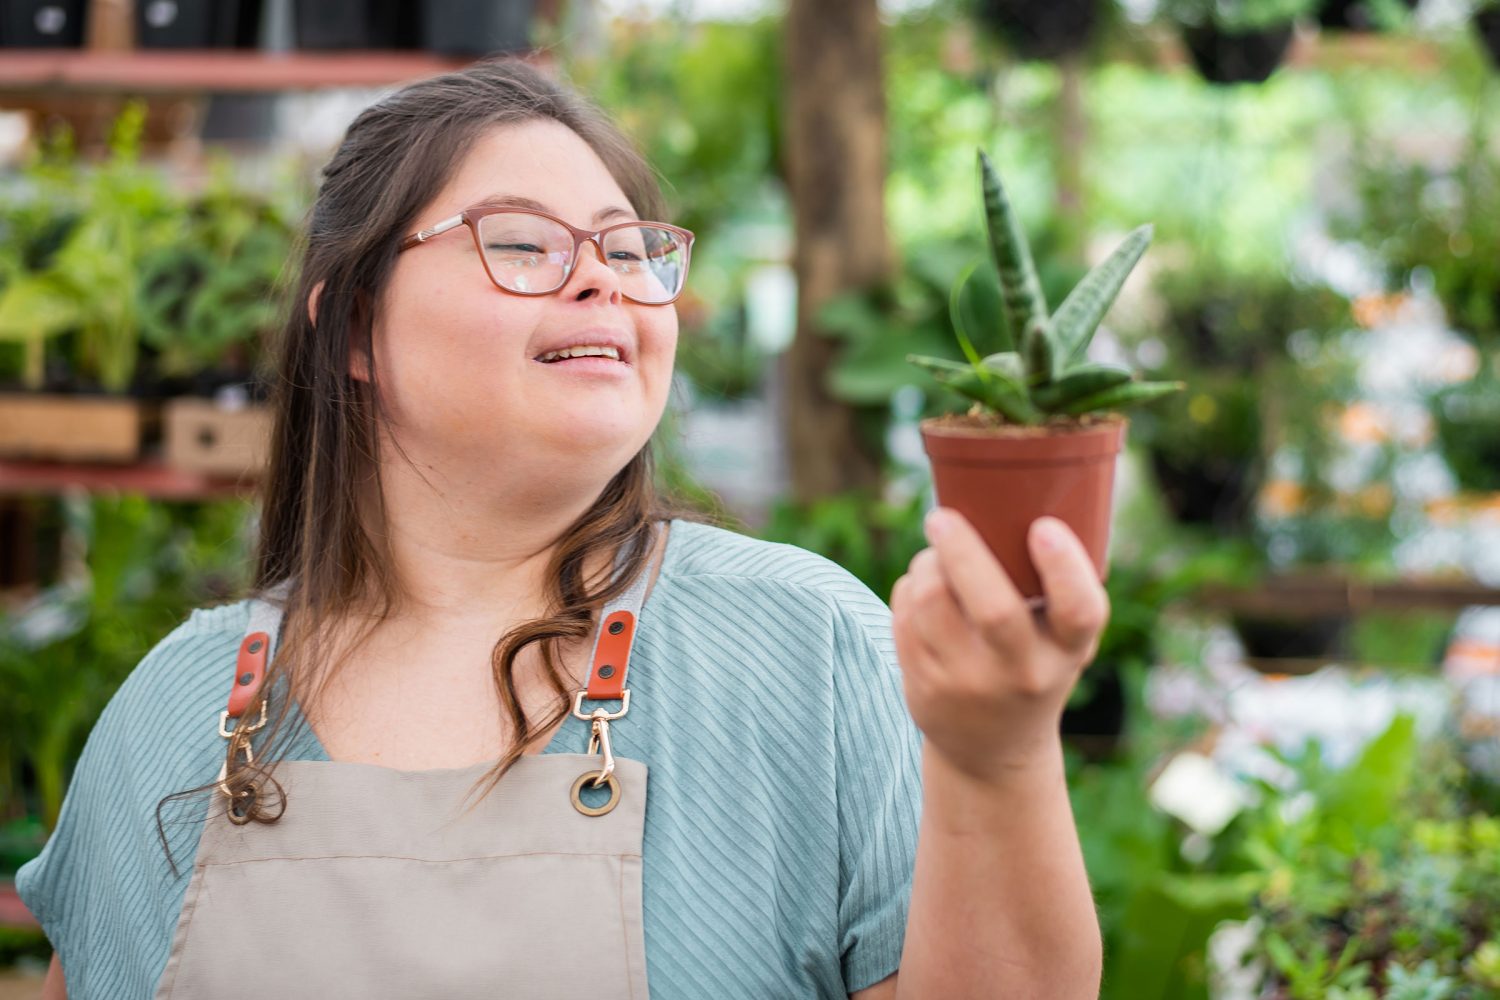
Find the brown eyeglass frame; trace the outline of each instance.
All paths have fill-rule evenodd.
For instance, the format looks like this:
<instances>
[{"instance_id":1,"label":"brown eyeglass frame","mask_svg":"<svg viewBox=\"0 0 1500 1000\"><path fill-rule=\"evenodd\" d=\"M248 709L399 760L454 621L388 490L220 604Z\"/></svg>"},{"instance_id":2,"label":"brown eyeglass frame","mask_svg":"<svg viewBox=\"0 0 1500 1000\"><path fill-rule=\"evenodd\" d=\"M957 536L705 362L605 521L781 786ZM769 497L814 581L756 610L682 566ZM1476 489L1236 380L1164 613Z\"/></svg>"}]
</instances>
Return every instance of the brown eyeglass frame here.
<instances>
[{"instance_id":1,"label":"brown eyeglass frame","mask_svg":"<svg viewBox=\"0 0 1500 1000\"><path fill-rule=\"evenodd\" d=\"M505 293L532 297L556 294L565 287L580 258L583 243L592 242L601 261L608 265L602 245L602 236L614 230L630 227L649 226L671 231L684 237L683 287L670 299L658 302L644 302L621 290L621 294L630 301L645 305L666 305L676 301L686 286L686 277L695 235L689 230L669 224L643 220L630 220L611 225L597 231L580 229L548 213L528 208L486 205L473 207L407 237L401 243L398 252L408 250L460 225L468 226L487 276L495 286ZM534 215L557 223L570 233L574 241L568 265L557 288L541 292L516 290L501 285L492 272L478 232L479 220L486 216L501 213Z\"/></svg>"}]
</instances>

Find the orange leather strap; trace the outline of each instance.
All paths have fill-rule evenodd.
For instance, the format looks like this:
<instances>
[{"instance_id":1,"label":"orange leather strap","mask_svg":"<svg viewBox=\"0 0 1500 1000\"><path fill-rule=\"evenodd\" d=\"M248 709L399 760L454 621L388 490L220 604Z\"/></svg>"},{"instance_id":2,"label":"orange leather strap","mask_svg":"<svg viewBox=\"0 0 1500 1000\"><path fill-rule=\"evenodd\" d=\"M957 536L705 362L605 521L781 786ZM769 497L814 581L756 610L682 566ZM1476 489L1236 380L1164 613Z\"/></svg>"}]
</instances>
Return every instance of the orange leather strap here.
<instances>
[{"instance_id":1,"label":"orange leather strap","mask_svg":"<svg viewBox=\"0 0 1500 1000\"><path fill-rule=\"evenodd\" d=\"M234 683L228 700L227 711L230 718L238 718L252 705L264 678L270 641L270 635L264 631L253 631L246 634L239 648Z\"/></svg>"},{"instance_id":2,"label":"orange leather strap","mask_svg":"<svg viewBox=\"0 0 1500 1000\"><path fill-rule=\"evenodd\" d=\"M617 610L603 619L592 665L588 676L587 697L592 700L617 700L623 698L629 657L637 617L631 610Z\"/></svg>"}]
</instances>

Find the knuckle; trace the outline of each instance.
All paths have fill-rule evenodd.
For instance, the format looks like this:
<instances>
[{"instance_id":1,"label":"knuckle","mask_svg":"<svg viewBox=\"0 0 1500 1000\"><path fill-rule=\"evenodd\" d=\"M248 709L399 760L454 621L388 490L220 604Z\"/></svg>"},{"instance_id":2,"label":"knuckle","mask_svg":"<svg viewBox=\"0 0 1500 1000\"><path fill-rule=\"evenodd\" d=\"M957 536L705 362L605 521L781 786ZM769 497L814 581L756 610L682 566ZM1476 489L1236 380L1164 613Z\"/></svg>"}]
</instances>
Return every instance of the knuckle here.
<instances>
[{"instance_id":1,"label":"knuckle","mask_svg":"<svg viewBox=\"0 0 1500 1000\"><path fill-rule=\"evenodd\" d=\"M1020 606L1018 602L989 601L976 611L974 622L987 637L996 638L1011 634L1018 626L1021 620Z\"/></svg>"}]
</instances>

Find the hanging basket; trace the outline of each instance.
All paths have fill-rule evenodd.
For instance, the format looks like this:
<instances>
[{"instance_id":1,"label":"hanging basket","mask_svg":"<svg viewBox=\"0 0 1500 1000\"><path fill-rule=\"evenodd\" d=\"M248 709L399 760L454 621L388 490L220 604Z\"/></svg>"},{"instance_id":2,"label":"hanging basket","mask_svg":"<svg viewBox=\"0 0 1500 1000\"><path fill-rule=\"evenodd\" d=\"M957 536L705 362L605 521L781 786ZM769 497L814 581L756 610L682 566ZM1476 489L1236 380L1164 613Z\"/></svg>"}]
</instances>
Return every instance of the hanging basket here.
<instances>
[{"instance_id":1,"label":"hanging basket","mask_svg":"<svg viewBox=\"0 0 1500 1000\"><path fill-rule=\"evenodd\" d=\"M1293 25L1289 23L1264 29L1244 31L1224 31L1212 25L1184 27L1182 36L1192 62L1202 77L1209 82L1222 85L1265 82L1281 64L1293 38Z\"/></svg>"},{"instance_id":2,"label":"hanging basket","mask_svg":"<svg viewBox=\"0 0 1500 1000\"><path fill-rule=\"evenodd\" d=\"M1381 24L1375 10L1377 5L1368 0L1325 0L1316 17L1322 29L1332 31L1377 32L1390 26ZM1414 10L1417 4L1416 0L1400 0L1407 10Z\"/></svg>"},{"instance_id":3,"label":"hanging basket","mask_svg":"<svg viewBox=\"0 0 1500 1000\"><path fill-rule=\"evenodd\" d=\"M1001 37L1022 58L1030 60L1049 60L1083 51L1089 44L1099 17L1098 0L978 0L974 13L980 23Z\"/></svg>"},{"instance_id":4,"label":"hanging basket","mask_svg":"<svg viewBox=\"0 0 1500 1000\"><path fill-rule=\"evenodd\" d=\"M1491 6L1476 13L1473 17L1474 26L1482 46L1489 56L1492 68L1500 70L1500 6Z\"/></svg>"}]
</instances>

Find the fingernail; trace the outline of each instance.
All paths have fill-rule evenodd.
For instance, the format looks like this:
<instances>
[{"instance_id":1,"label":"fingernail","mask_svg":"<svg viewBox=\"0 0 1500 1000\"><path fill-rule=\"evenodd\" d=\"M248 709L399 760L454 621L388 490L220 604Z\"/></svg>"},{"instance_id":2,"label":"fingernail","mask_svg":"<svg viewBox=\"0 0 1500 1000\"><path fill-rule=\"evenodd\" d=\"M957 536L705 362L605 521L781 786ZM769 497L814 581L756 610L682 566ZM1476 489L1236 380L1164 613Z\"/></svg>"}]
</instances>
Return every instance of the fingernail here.
<instances>
[{"instance_id":1,"label":"fingernail","mask_svg":"<svg viewBox=\"0 0 1500 1000\"><path fill-rule=\"evenodd\" d=\"M1058 519L1048 516L1034 520L1032 529L1037 546L1041 549L1047 551L1053 551L1059 548L1062 542L1062 524Z\"/></svg>"},{"instance_id":2,"label":"fingernail","mask_svg":"<svg viewBox=\"0 0 1500 1000\"><path fill-rule=\"evenodd\" d=\"M924 520L924 530L927 538L930 542L934 542L945 534L950 528L952 523L947 511L943 508L935 508L929 511Z\"/></svg>"}]
</instances>

